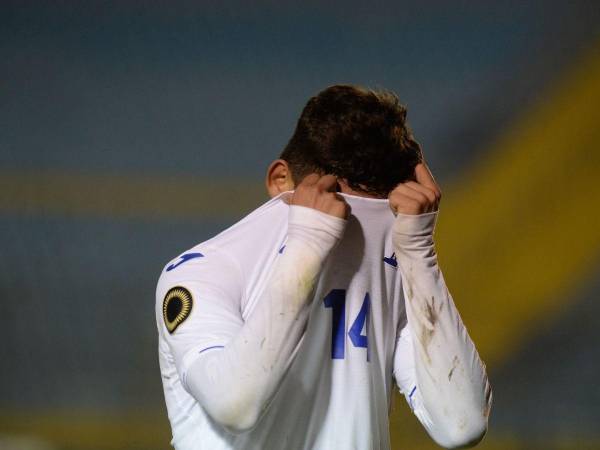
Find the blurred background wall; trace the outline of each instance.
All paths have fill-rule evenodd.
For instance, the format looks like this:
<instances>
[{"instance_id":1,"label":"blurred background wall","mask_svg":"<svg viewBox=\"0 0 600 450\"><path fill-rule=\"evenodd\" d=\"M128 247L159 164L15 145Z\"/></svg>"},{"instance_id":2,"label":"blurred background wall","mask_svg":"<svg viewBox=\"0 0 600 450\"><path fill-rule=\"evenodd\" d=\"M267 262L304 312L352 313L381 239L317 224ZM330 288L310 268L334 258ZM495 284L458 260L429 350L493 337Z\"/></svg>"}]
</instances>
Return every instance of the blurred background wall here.
<instances>
[{"instance_id":1,"label":"blurred background wall","mask_svg":"<svg viewBox=\"0 0 600 450\"><path fill-rule=\"evenodd\" d=\"M488 367L495 394L489 433L481 448L496 449L600 448L600 357L598 331L600 280L600 152L600 9L596 1L451 2L429 0L402 2L251 2L1 2L0 15L0 448L15 450L151 450L168 448L170 436L157 363L154 300L155 282L164 264L178 253L215 234L266 200L261 181L267 164L281 152L307 99L332 83L352 83L394 90L409 108L409 121L445 194L437 235L440 257L448 284ZM434 449L399 396L392 412L392 438L396 449Z\"/></svg>"}]
</instances>

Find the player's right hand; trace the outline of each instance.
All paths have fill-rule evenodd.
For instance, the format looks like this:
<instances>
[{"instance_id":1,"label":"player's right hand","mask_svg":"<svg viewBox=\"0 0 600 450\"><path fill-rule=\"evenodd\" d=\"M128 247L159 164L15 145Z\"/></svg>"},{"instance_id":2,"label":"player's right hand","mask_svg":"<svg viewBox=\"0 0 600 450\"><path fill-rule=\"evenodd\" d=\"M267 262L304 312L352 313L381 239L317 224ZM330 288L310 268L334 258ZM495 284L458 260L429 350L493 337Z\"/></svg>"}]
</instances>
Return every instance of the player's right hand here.
<instances>
[{"instance_id":1,"label":"player's right hand","mask_svg":"<svg viewBox=\"0 0 600 450\"><path fill-rule=\"evenodd\" d=\"M349 211L349 206L341 195L337 194L337 178L332 175L326 175L322 176L316 173L311 173L304 178L296 187L291 200L291 204L311 208L339 218L347 219Z\"/></svg>"}]
</instances>

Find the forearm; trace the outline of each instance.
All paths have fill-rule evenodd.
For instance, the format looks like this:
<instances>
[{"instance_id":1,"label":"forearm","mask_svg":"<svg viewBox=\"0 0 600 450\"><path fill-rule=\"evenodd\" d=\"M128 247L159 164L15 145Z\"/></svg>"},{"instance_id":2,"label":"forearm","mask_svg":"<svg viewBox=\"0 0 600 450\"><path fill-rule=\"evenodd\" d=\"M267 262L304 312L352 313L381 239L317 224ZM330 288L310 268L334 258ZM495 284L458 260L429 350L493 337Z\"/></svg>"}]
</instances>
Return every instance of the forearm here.
<instances>
[{"instance_id":1,"label":"forearm","mask_svg":"<svg viewBox=\"0 0 600 450\"><path fill-rule=\"evenodd\" d=\"M491 393L484 367L468 334L446 286L438 264L433 241L433 230L437 213L430 213L416 216L401 216L395 221L393 239L396 253L402 275L408 325L412 340L416 388L413 405L415 411L434 439L443 446L454 447L468 445L479 441L487 428L487 418L491 401Z\"/></svg>"},{"instance_id":2,"label":"forearm","mask_svg":"<svg viewBox=\"0 0 600 450\"><path fill-rule=\"evenodd\" d=\"M252 427L268 405L293 357L295 351L302 337L308 317L313 289L327 255L341 236L345 221L307 208L291 207L289 231L284 253L278 256L263 293L255 308L238 333L224 348L206 352L197 356L186 372L184 381L189 391L215 420L233 431L242 431Z\"/></svg>"}]
</instances>

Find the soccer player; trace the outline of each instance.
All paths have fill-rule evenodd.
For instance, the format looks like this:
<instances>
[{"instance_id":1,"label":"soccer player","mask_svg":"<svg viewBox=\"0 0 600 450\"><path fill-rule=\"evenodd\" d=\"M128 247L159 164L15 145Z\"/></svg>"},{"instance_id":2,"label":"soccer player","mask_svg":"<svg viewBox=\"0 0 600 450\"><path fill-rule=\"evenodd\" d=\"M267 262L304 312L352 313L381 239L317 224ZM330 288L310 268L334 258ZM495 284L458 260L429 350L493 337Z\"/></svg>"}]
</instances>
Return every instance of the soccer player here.
<instances>
[{"instance_id":1,"label":"soccer player","mask_svg":"<svg viewBox=\"0 0 600 450\"><path fill-rule=\"evenodd\" d=\"M492 396L484 367L454 305L438 266L433 237L441 191L423 161L419 146L405 124L406 112L393 94L337 84L310 99L284 152L267 170L266 185L272 199L220 234L190 249L167 264L160 277L156 293L156 316L159 335L159 359L174 447L179 450L262 449L285 450L389 449L389 409L394 380L432 439L447 449L477 444L485 434Z\"/></svg>"}]
</instances>

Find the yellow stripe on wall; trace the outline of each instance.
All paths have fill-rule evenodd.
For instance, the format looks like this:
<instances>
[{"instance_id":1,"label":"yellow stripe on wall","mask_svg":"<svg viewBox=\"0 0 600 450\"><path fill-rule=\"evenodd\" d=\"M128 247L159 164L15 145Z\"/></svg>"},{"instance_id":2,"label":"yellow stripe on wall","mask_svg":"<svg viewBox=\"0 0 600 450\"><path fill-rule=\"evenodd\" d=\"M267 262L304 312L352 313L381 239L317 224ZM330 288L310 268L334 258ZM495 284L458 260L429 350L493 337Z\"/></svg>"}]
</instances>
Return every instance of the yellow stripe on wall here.
<instances>
[{"instance_id":1,"label":"yellow stripe on wall","mask_svg":"<svg viewBox=\"0 0 600 450\"><path fill-rule=\"evenodd\" d=\"M40 449L54 449L55 444L61 450L82 450L86 449L119 450L151 450L168 449L171 436L166 411L158 411L162 414L134 411L108 413L81 411L76 412L54 411L39 412L23 411L10 414L0 412L0 445L4 440L17 441L34 435L41 443ZM29 447L15 446L24 449Z\"/></svg>"},{"instance_id":2,"label":"yellow stripe on wall","mask_svg":"<svg viewBox=\"0 0 600 450\"><path fill-rule=\"evenodd\" d=\"M486 361L494 364L504 359L531 330L548 321L572 300L579 282L586 279L597 266L600 250L600 56L596 51L535 108L524 116L516 111L522 120L494 145L493 149L460 176L460 182L446 190L438 231L438 248L447 281L470 331Z\"/></svg>"},{"instance_id":3,"label":"yellow stripe on wall","mask_svg":"<svg viewBox=\"0 0 600 450\"><path fill-rule=\"evenodd\" d=\"M0 211L12 213L52 214L75 217L79 216L162 219L166 218L183 219L221 219L250 211L267 199L266 188L256 181L198 179L192 176L168 177L103 175L93 174L75 174L55 172L6 172L0 172Z\"/></svg>"}]
</instances>

